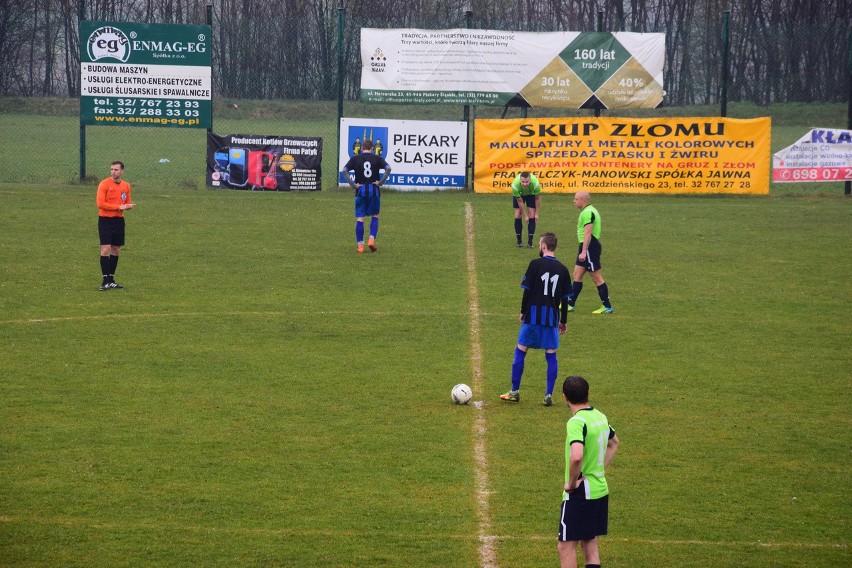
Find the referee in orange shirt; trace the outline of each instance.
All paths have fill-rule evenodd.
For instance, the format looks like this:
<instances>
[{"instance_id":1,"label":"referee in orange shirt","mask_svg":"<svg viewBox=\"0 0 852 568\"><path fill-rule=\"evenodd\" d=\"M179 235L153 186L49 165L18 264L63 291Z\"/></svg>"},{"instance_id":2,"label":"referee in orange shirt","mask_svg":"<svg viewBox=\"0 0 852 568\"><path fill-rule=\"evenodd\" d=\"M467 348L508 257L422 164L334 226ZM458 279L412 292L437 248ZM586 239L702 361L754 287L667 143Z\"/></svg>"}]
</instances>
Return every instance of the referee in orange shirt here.
<instances>
[{"instance_id":1,"label":"referee in orange shirt","mask_svg":"<svg viewBox=\"0 0 852 568\"><path fill-rule=\"evenodd\" d=\"M131 185L122 179L124 171L124 164L120 161L113 161L110 169L111 177L100 181L97 192L97 204L99 212L98 228L100 243L100 264L103 277L99 290L104 291L124 288L115 281L114 276L117 267L120 250L125 243L125 228L124 211L134 208L131 196Z\"/></svg>"}]
</instances>

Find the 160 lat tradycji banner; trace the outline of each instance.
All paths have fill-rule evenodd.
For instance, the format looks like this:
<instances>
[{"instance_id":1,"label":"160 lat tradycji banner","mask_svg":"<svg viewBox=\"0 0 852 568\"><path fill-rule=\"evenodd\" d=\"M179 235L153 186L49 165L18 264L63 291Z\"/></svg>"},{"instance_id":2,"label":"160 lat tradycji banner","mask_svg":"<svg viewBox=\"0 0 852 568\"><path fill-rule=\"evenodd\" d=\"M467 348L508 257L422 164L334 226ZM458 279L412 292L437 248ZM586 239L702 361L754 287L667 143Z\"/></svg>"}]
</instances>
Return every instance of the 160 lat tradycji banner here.
<instances>
[{"instance_id":1,"label":"160 lat tradycji banner","mask_svg":"<svg viewBox=\"0 0 852 568\"><path fill-rule=\"evenodd\" d=\"M665 54L665 35L660 33L606 32L524 32L466 29L429 30L423 29L381 29L361 28L361 101L374 103L457 104L476 104L563 108L656 108L663 100L663 70Z\"/></svg>"},{"instance_id":2,"label":"160 lat tradycji banner","mask_svg":"<svg viewBox=\"0 0 852 568\"><path fill-rule=\"evenodd\" d=\"M769 118L745 119L717 118L659 118L643 119L578 117L574 118L517 119L480 119L475 121L474 191L484 193L508 193L514 177L523 170L536 174L545 193L571 193L581 190L600 193L685 193L768 194L771 122Z\"/></svg>"}]
</instances>

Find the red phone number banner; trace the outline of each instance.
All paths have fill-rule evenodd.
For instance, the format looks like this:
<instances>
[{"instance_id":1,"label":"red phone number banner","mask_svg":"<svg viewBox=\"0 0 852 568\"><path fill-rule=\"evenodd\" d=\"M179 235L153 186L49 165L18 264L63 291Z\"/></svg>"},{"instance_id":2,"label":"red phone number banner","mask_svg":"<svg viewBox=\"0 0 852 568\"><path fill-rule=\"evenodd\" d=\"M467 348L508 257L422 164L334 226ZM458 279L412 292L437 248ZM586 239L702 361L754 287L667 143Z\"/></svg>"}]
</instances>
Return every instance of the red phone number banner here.
<instances>
[{"instance_id":1,"label":"red phone number banner","mask_svg":"<svg viewBox=\"0 0 852 568\"><path fill-rule=\"evenodd\" d=\"M630 119L626 118L573 118L514 119L479 119L475 123L474 191L482 193L509 193L511 183L519 172L528 171L537 176L545 193L571 193L581 190L602 193L672 193L767 194L769 190L771 121L768 117L753 119L736 119L715 117Z\"/></svg>"}]
</instances>

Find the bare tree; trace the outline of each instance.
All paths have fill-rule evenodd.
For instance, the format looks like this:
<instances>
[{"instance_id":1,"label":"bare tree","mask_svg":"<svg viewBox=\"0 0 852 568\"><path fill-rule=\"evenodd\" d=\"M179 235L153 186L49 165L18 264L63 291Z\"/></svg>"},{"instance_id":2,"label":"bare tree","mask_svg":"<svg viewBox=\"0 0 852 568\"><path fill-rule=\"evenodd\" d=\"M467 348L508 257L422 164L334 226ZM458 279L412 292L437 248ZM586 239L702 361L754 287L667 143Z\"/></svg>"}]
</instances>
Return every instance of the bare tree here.
<instances>
[{"instance_id":1,"label":"bare tree","mask_svg":"<svg viewBox=\"0 0 852 568\"><path fill-rule=\"evenodd\" d=\"M600 11L604 30L666 34L665 88L668 104L683 105L716 101L720 90L721 20L724 9L732 10L729 100L749 100L761 104L788 101L842 101L847 97L849 24L852 19L852 3L847 0L525 0L292 0L275 4L259 0L210 0L213 4L213 59L215 96L288 99L335 98L339 55L344 59L344 97L358 97L360 80L360 30L365 27L439 29L465 27L465 10L472 12L472 27L520 31L593 31ZM0 0L0 96L79 96L80 48L76 0ZM154 23L206 23L206 0L86 0L86 19ZM342 46L337 43L338 10L342 7L345 18Z\"/></svg>"}]
</instances>

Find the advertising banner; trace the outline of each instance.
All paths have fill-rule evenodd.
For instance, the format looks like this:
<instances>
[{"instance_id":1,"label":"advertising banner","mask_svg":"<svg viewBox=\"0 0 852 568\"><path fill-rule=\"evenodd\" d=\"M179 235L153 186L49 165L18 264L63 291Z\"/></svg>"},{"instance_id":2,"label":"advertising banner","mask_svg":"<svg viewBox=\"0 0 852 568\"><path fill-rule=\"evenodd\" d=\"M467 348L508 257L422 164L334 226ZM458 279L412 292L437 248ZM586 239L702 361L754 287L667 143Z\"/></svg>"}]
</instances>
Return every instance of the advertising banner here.
<instances>
[{"instance_id":1,"label":"advertising banner","mask_svg":"<svg viewBox=\"0 0 852 568\"><path fill-rule=\"evenodd\" d=\"M228 135L224 136L208 133L207 160L207 187L250 190L285 191L300 190L317 191L321 189L322 138L254 135Z\"/></svg>"},{"instance_id":2,"label":"advertising banner","mask_svg":"<svg viewBox=\"0 0 852 568\"><path fill-rule=\"evenodd\" d=\"M212 122L211 27L203 25L147 24L112 22L80 21L81 96L80 101L81 125L149 126L188 128L210 128Z\"/></svg>"},{"instance_id":3,"label":"advertising banner","mask_svg":"<svg viewBox=\"0 0 852 568\"><path fill-rule=\"evenodd\" d=\"M516 119L482 119L475 122L474 190L483 193L508 193L514 177L522 171L530 171L537 176L545 193L573 193L579 190L602 193L682 193L767 194L769 186L770 119L690 118L654 118L646 119L577 117L572 118Z\"/></svg>"},{"instance_id":4,"label":"advertising banner","mask_svg":"<svg viewBox=\"0 0 852 568\"><path fill-rule=\"evenodd\" d=\"M391 173L385 184L396 189L407 190L461 189L466 187L467 126L466 122L436 121L388 120L369 118L342 118L338 170L342 169L351 157L359 153L363 140L371 140L374 146L373 153L382 156L391 167ZM338 178L340 185L348 183L340 172Z\"/></svg>"},{"instance_id":5,"label":"advertising banner","mask_svg":"<svg viewBox=\"0 0 852 568\"><path fill-rule=\"evenodd\" d=\"M656 108L663 100L663 71L665 51L665 35L661 33L603 32L521 32L467 29L429 30L421 29L381 29L361 28L361 101L370 103L475 104L562 108Z\"/></svg>"},{"instance_id":6,"label":"advertising banner","mask_svg":"<svg viewBox=\"0 0 852 568\"><path fill-rule=\"evenodd\" d=\"M852 130L819 128L811 130L794 144L774 154L773 159L773 182L817 182L848 181L852 180Z\"/></svg>"}]
</instances>

